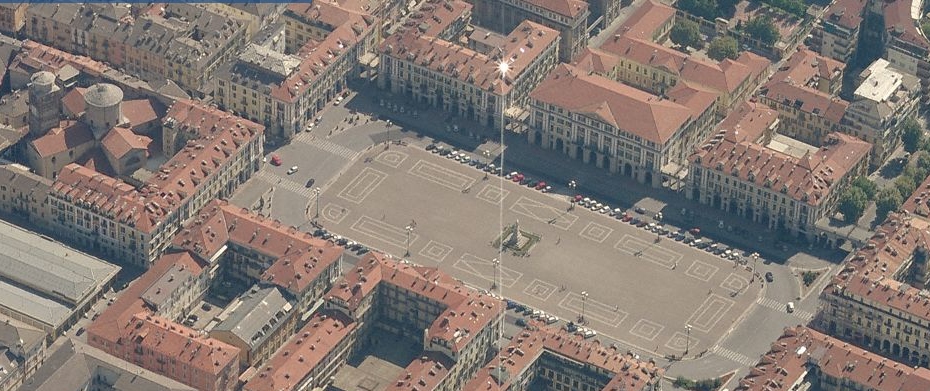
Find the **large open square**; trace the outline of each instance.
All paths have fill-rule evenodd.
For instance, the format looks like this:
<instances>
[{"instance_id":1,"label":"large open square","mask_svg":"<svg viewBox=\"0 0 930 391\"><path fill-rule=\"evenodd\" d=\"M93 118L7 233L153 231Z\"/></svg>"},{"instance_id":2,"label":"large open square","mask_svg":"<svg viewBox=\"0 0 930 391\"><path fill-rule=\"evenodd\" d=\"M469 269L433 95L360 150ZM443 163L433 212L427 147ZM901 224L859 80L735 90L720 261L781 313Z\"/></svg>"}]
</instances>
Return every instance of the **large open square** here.
<instances>
[{"instance_id":1,"label":"large open square","mask_svg":"<svg viewBox=\"0 0 930 391\"><path fill-rule=\"evenodd\" d=\"M495 242L499 231L499 205L503 201L503 223L508 226L519 220L519 229L541 237L525 257L506 252L503 258L500 278L504 296L569 320L577 320L583 309L587 324L601 333L647 352L680 355L687 349L696 353L711 349L757 299L760 285L749 285L750 273L726 260L666 238L656 243L656 235L614 218L579 208L569 211L567 196L548 194L505 180L501 191L499 176L486 177L482 171L428 152L416 146L381 145L363 152L322 190L319 204L321 224L331 231L396 256L403 256L407 249L407 226L415 227L409 234L409 260L420 264L435 265L474 286L488 290L494 277ZM315 216L315 196L292 187L277 190L301 192L301 205L276 205L271 214L288 224L302 225Z\"/></svg>"}]
</instances>

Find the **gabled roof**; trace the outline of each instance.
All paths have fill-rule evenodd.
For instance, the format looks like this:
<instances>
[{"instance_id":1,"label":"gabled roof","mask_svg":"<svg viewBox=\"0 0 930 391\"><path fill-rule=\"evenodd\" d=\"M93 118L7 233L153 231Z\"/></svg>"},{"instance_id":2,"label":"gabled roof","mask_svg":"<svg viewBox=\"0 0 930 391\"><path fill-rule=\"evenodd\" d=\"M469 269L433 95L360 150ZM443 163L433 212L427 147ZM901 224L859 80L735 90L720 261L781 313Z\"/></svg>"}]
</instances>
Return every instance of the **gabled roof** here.
<instances>
[{"instance_id":1,"label":"gabled roof","mask_svg":"<svg viewBox=\"0 0 930 391\"><path fill-rule=\"evenodd\" d=\"M115 127L108 132L101 141L102 147L111 156L116 159L120 159L130 152L136 150L141 150L146 151L152 142L151 138L133 133L131 129L123 127Z\"/></svg>"},{"instance_id":2,"label":"gabled roof","mask_svg":"<svg viewBox=\"0 0 930 391\"><path fill-rule=\"evenodd\" d=\"M58 127L51 129L47 134L36 139L30 142L40 157L44 158L64 152L82 145L95 142L94 136L89 126L82 122L70 121L61 121Z\"/></svg>"}]
</instances>

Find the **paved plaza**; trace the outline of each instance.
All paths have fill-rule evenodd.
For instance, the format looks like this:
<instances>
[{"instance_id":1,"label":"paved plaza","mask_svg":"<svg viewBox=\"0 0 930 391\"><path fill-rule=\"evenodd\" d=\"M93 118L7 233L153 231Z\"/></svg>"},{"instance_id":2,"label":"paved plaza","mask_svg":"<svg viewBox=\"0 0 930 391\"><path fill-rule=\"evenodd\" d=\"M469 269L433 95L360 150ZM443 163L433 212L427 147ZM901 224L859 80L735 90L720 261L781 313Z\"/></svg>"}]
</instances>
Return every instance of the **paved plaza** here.
<instances>
[{"instance_id":1,"label":"paved plaza","mask_svg":"<svg viewBox=\"0 0 930 391\"><path fill-rule=\"evenodd\" d=\"M485 178L483 171L440 157L413 146L380 146L354 153L337 153L354 162L323 189L320 201L320 221L329 230L399 257L407 251L409 225L410 261L426 265L435 265L476 287L488 289L494 277L494 259L498 256L493 244L499 230L499 205L503 201L505 226L519 220L520 229L542 237L525 258L504 254L500 278L505 296L569 320L576 320L584 310L585 321L600 333L647 352L680 355L687 349L695 353L710 349L759 297L759 285L749 286L750 273L725 260L666 238L656 243L655 235L616 219L579 208L569 212L566 196L547 194L504 180L502 192L499 177ZM302 186L282 185L275 192L288 192L302 204L292 208L274 207L271 215L289 224L302 225L315 215L316 198ZM258 178L274 185L272 177L282 177L281 183L294 183L276 167Z\"/></svg>"}]
</instances>

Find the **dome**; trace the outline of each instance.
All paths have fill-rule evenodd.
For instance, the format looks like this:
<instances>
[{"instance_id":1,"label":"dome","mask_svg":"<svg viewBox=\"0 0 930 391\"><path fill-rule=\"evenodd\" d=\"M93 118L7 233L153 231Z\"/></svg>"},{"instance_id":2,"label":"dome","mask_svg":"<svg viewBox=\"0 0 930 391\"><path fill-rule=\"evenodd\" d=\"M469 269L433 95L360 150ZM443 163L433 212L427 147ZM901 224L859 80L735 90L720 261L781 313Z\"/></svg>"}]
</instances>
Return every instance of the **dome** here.
<instances>
[{"instance_id":1,"label":"dome","mask_svg":"<svg viewBox=\"0 0 930 391\"><path fill-rule=\"evenodd\" d=\"M90 107L97 107L99 108L110 107L120 104L123 98L123 92L115 85L103 83L99 83L92 86L86 90L84 96L86 105Z\"/></svg>"},{"instance_id":2,"label":"dome","mask_svg":"<svg viewBox=\"0 0 930 391\"><path fill-rule=\"evenodd\" d=\"M46 71L35 72L31 77L31 82L36 85L48 86L54 84L56 76L50 72Z\"/></svg>"}]
</instances>

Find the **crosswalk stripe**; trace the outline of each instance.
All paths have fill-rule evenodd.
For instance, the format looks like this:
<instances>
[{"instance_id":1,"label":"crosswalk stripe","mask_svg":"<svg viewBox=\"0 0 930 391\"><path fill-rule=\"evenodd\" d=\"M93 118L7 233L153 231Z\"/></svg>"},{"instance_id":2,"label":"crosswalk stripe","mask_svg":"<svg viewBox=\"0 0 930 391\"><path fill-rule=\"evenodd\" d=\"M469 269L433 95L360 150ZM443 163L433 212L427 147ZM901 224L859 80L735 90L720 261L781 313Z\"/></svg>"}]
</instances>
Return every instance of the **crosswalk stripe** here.
<instances>
[{"instance_id":1,"label":"crosswalk stripe","mask_svg":"<svg viewBox=\"0 0 930 391\"><path fill-rule=\"evenodd\" d=\"M313 138L309 133L303 133L293 138L297 141L315 147L332 154L346 158L351 160L358 156L359 152L355 151L351 149L324 139Z\"/></svg>"},{"instance_id":2,"label":"crosswalk stripe","mask_svg":"<svg viewBox=\"0 0 930 391\"><path fill-rule=\"evenodd\" d=\"M738 363L745 366L753 366L758 362L747 356L722 347L716 344L711 350L711 352L725 358Z\"/></svg>"},{"instance_id":3,"label":"crosswalk stripe","mask_svg":"<svg viewBox=\"0 0 930 391\"><path fill-rule=\"evenodd\" d=\"M787 303L782 303L770 298L762 297L757 300L757 303L765 307L778 311L786 311ZM808 321L813 320L814 314L808 311L802 310L795 310L792 315L803 320Z\"/></svg>"},{"instance_id":4,"label":"crosswalk stripe","mask_svg":"<svg viewBox=\"0 0 930 391\"><path fill-rule=\"evenodd\" d=\"M312 189L308 188L289 179L281 177L266 171L261 171L255 176L277 188L282 188L306 198L311 198L313 195Z\"/></svg>"}]
</instances>

